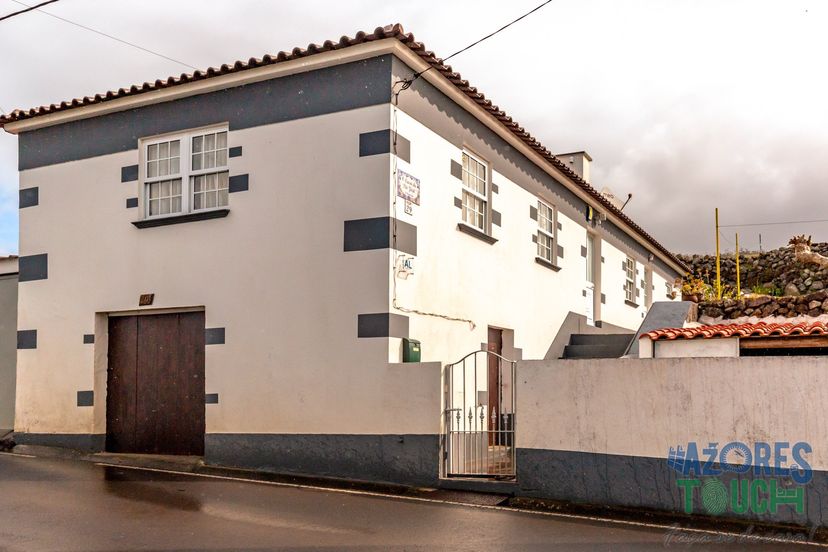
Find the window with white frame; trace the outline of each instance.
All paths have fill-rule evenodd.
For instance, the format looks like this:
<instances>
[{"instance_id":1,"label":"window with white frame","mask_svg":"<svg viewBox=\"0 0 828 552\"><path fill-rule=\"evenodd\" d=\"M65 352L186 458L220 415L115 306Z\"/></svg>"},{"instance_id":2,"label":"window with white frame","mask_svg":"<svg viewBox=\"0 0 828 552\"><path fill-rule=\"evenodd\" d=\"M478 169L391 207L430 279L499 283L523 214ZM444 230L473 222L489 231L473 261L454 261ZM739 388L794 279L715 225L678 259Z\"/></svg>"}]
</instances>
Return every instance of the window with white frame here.
<instances>
[{"instance_id":1,"label":"window with white frame","mask_svg":"<svg viewBox=\"0 0 828 552\"><path fill-rule=\"evenodd\" d=\"M556 262L554 239L555 221L554 208L538 199L538 221L537 244L537 256L553 264Z\"/></svg>"},{"instance_id":2,"label":"window with white frame","mask_svg":"<svg viewBox=\"0 0 828 552\"><path fill-rule=\"evenodd\" d=\"M625 263L625 279L626 277L624 288L626 302L635 303L635 270L636 264L634 259L627 257Z\"/></svg>"},{"instance_id":3,"label":"window with white frame","mask_svg":"<svg viewBox=\"0 0 828 552\"><path fill-rule=\"evenodd\" d=\"M487 230L487 186L488 172L487 165L482 161L465 152L462 156L462 181L464 187L462 201L462 218L463 222L484 232Z\"/></svg>"},{"instance_id":4,"label":"window with white frame","mask_svg":"<svg viewBox=\"0 0 828 552\"><path fill-rule=\"evenodd\" d=\"M212 129L196 131L171 137L145 141L145 178L144 182L145 214L147 218L173 215L225 207L228 203L229 183L227 137L227 129Z\"/></svg>"}]
</instances>

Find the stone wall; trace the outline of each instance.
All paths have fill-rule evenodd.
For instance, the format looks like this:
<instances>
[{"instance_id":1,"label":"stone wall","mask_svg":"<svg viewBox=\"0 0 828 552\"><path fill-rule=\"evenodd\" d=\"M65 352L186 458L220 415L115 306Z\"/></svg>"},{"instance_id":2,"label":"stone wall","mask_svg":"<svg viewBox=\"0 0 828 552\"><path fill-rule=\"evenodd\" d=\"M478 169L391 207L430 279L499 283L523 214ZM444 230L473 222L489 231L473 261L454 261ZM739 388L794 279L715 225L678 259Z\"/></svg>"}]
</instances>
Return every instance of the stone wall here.
<instances>
[{"instance_id":1,"label":"stone wall","mask_svg":"<svg viewBox=\"0 0 828 552\"><path fill-rule=\"evenodd\" d=\"M751 291L753 287L758 285L763 287L777 290L780 295L800 295L828 288L828 269L821 269L815 265L806 265L796 261L792 247L785 247L765 252L745 252L740 255L741 289L746 293ZM710 284L715 284L715 255L677 255L691 270L691 274L701 278ZM732 254L722 255L721 261L722 283L735 288L736 282L735 256ZM828 256L828 243L817 243L812 245L812 251Z\"/></svg>"},{"instance_id":2,"label":"stone wall","mask_svg":"<svg viewBox=\"0 0 828 552\"><path fill-rule=\"evenodd\" d=\"M793 296L775 297L758 295L745 298L739 300L731 299L703 302L699 304L700 321L708 323L712 322L736 320L745 318L772 319L793 319L801 317L817 317L823 315L828 315L828 292L822 290L799 296Z\"/></svg>"}]
</instances>

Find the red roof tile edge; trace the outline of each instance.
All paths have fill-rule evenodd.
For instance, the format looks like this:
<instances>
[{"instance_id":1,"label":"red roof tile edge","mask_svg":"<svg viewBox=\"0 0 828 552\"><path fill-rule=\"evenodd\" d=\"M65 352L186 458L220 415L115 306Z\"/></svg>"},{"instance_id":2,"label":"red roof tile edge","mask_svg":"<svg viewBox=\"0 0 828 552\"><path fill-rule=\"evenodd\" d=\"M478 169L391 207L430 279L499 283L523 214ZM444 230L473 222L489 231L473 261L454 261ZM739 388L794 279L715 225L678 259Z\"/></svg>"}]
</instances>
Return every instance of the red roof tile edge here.
<instances>
[{"instance_id":1,"label":"red roof tile edge","mask_svg":"<svg viewBox=\"0 0 828 552\"><path fill-rule=\"evenodd\" d=\"M828 335L828 324L821 321L813 321L811 322L789 323L770 323L762 322L751 324L724 324L685 328L667 328L656 330L642 334L641 338L647 337L654 341L663 340L724 338L737 337L743 338L766 337L786 337Z\"/></svg>"},{"instance_id":2,"label":"red roof tile edge","mask_svg":"<svg viewBox=\"0 0 828 552\"><path fill-rule=\"evenodd\" d=\"M397 23L383 27L378 27L370 34L360 31L354 37L342 36L337 43L327 39L322 45L311 44L305 49L296 47L290 52L281 51L275 55L265 55L262 59L251 58L245 62L240 60L230 65L226 64L190 74L184 73L177 77L171 76L165 79L108 92L25 110L14 110L10 114L0 116L0 128L9 123L143 93L282 62L388 38L395 38L418 55L467 96L493 116L512 133L567 176L603 206L626 224L684 271L689 272L685 264L618 209L612 203L555 156L513 119L455 72L423 44L416 41L413 34L405 32L401 24Z\"/></svg>"}]
</instances>

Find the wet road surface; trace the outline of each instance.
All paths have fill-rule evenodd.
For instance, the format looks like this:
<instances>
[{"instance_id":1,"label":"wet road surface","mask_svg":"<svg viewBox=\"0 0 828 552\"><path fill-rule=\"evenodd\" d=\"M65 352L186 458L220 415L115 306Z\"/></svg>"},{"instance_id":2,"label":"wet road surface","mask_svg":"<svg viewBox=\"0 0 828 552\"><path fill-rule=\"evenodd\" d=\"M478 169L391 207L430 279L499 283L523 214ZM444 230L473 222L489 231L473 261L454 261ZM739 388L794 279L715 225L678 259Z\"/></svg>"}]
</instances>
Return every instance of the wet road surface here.
<instances>
[{"instance_id":1,"label":"wet road surface","mask_svg":"<svg viewBox=\"0 0 828 552\"><path fill-rule=\"evenodd\" d=\"M364 550L375 551L398 550L497 550L514 551L649 550L664 549L668 530L560 518L539 514L312 489L296 488L102 466L82 461L22 457L0 453L0 552L78 551L167 551ZM689 546L674 533L666 549L731 550L790 550L793 545L745 544L711 546L719 537L709 534L682 534L681 539L702 539L707 543Z\"/></svg>"}]
</instances>

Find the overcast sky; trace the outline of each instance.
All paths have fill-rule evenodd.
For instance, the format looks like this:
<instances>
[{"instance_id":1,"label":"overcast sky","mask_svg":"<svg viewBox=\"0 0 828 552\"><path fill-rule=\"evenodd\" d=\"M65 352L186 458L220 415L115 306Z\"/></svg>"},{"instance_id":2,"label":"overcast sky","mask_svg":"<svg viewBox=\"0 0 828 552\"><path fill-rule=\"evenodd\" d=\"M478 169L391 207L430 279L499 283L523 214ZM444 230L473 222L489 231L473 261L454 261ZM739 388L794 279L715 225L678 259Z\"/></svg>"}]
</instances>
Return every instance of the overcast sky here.
<instances>
[{"instance_id":1,"label":"overcast sky","mask_svg":"<svg viewBox=\"0 0 828 552\"><path fill-rule=\"evenodd\" d=\"M816 1L656 0L555 0L539 12L451 61L452 66L553 151L588 150L593 158L592 183L600 189L607 185L619 196L634 195L625 212L674 252L702 252L714 249L713 208L718 205L722 224L828 219L826 180L828 173L828 3ZM154 0L63 0L42 9L201 68L333 39L397 21L439 55L445 57L538 4L541 0L410 1L378 0L374 1ZM35 11L0 22L0 108L7 111L47 104L191 70ZM17 252L17 137L0 132L0 252ZM743 246L756 249L760 231L765 248L779 247L794 233L811 233L817 241L828 241L828 223L738 228ZM22 8L11 0L0 0L0 15ZM725 228L723 247L732 250L734 228Z\"/></svg>"}]
</instances>

